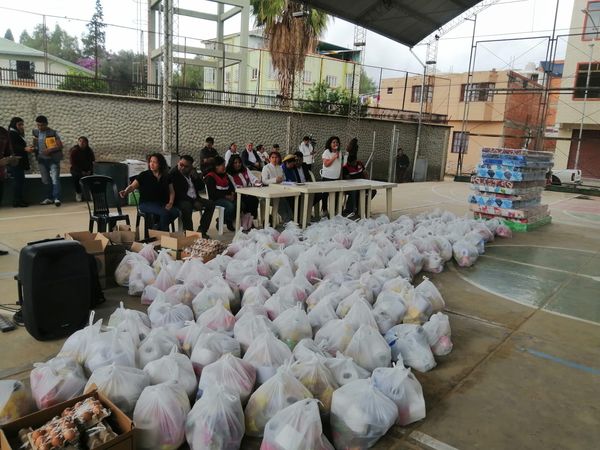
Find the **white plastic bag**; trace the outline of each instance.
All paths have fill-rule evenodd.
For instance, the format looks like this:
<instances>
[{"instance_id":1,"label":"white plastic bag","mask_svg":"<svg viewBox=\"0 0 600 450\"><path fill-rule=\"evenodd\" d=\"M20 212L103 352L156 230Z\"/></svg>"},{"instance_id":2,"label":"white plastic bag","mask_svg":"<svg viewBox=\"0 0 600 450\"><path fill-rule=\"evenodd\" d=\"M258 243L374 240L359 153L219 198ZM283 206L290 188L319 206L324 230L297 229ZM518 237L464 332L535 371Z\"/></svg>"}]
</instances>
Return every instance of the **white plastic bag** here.
<instances>
[{"instance_id":1,"label":"white plastic bag","mask_svg":"<svg viewBox=\"0 0 600 450\"><path fill-rule=\"evenodd\" d=\"M420 293L414 290L405 297L406 301L407 311L403 318L403 323L418 324L425 323L429 318L433 312L433 307L430 301Z\"/></svg>"},{"instance_id":2,"label":"white plastic bag","mask_svg":"<svg viewBox=\"0 0 600 450\"><path fill-rule=\"evenodd\" d=\"M134 252L126 251L124 257L121 261L117 267L115 271L115 280L118 285L122 286L127 287L129 283L129 279L132 267L134 262L141 262L145 264L148 264L146 259L142 256Z\"/></svg>"},{"instance_id":3,"label":"white plastic bag","mask_svg":"<svg viewBox=\"0 0 600 450\"><path fill-rule=\"evenodd\" d=\"M347 314L344 319L353 326L356 331L362 325L367 325L377 329L378 326L373 315L371 305L367 302L361 299L354 303Z\"/></svg>"},{"instance_id":4,"label":"white plastic bag","mask_svg":"<svg viewBox=\"0 0 600 450\"><path fill-rule=\"evenodd\" d=\"M147 374L143 371L137 368L122 366L111 364L111 365L100 367L93 372L86 385L85 392L94 384L99 391L107 397L126 414L130 414L134 411L135 405L143 390L150 384L150 380Z\"/></svg>"},{"instance_id":5,"label":"white plastic bag","mask_svg":"<svg viewBox=\"0 0 600 450\"><path fill-rule=\"evenodd\" d=\"M204 312L214 306L220 300L226 309L231 310L230 302L235 299L235 295L226 281L221 278L213 278L207 282L205 286L192 301L193 313L198 317Z\"/></svg>"},{"instance_id":6,"label":"white plastic bag","mask_svg":"<svg viewBox=\"0 0 600 450\"><path fill-rule=\"evenodd\" d=\"M382 437L397 420L398 412L396 405L373 385L370 379L365 380L361 379L346 384L334 392L332 400L331 417L331 426L334 439L334 444L337 449L359 448L364 449L371 447Z\"/></svg>"},{"instance_id":7,"label":"white plastic bag","mask_svg":"<svg viewBox=\"0 0 600 450\"><path fill-rule=\"evenodd\" d=\"M120 332L129 334L132 338L135 344L138 345L150 332L150 321L147 315L143 312L124 308L122 301L120 305L110 317L108 323L108 327L114 328Z\"/></svg>"},{"instance_id":8,"label":"white plastic bag","mask_svg":"<svg viewBox=\"0 0 600 450\"><path fill-rule=\"evenodd\" d=\"M324 360L325 365L329 368L337 383L341 386L347 384L352 381L360 379L365 379L370 376L370 372L355 363L353 359L344 355L339 351L334 358L328 358Z\"/></svg>"},{"instance_id":9,"label":"white plastic bag","mask_svg":"<svg viewBox=\"0 0 600 450\"><path fill-rule=\"evenodd\" d=\"M338 318L338 317L329 299L323 299L318 303L309 311L308 316L309 321L312 328L313 334L320 330L324 325L330 321Z\"/></svg>"},{"instance_id":10,"label":"white plastic bag","mask_svg":"<svg viewBox=\"0 0 600 450\"><path fill-rule=\"evenodd\" d=\"M248 260L244 260L232 259L229 263L226 269L225 278L239 285L241 283L245 276L252 275L259 275L257 268L257 262L255 258L253 261Z\"/></svg>"},{"instance_id":11,"label":"white plastic bag","mask_svg":"<svg viewBox=\"0 0 600 450\"><path fill-rule=\"evenodd\" d=\"M300 341L295 347L293 351L293 356L296 361L302 361L308 359L312 359L313 356L316 355L324 359L330 357L323 348L315 343L312 338L305 338Z\"/></svg>"},{"instance_id":12,"label":"white plastic bag","mask_svg":"<svg viewBox=\"0 0 600 450\"><path fill-rule=\"evenodd\" d=\"M415 289L415 293L418 293L424 296L431 304L433 313L435 313L443 310L445 306L445 303L439 291L435 285L428 278L424 276L422 281Z\"/></svg>"},{"instance_id":13,"label":"white plastic bag","mask_svg":"<svg viewBox=\"0 0 600 450\"><path fill-rule=\"evenodd\" d=\"M173 305L163 300L161 301L154 301L148 309L148 314L153 328L160 327L165 327L171 330L175 330L185 326L185 322L194 320L194 315L191 308L183 304Z\"/></svg>"},{"instance_id":14,"label":"white plastic bag","mask_svg":"<svg viewBox=\"0 0 600 450\"><path fill-rule=\"evenodd\" d=\"M243 360L251 364L256 370L256 383L261 385L276 373L278 367L279 367L292 358L292 354L289 348L286 344L279 340L272 333L263 333L256 338L250 345L243 358Z\"/></svg>"},{"instance_id":15,"label":"white plastic bag","mask_svg":"<svg viewBox=\"0 0 600 450\"><path fill-rule=\"evenodd\" d=\"M464 240L459 240L453 244L453 255L456 262L460 267L469 267L473 265L476 261L478 259L479 253L476 247L469 243Z\"/></svg>"},{"instance_id":16,"label":"white plastic bag","mask_svg":"<svg viewBox=\"0 0 600 450\"><path fill-rule=\"evenodd\" d=\"M57 356L62 357L62 356L74 358L79 364L84 365L87 354L87 349L91 342L93 342L101 332L102 321L101 319L94 323L95 312L91 311L90 313L88 326L82 329L77 331L68 337Z\"/></svg>"},{"instance_id":17,"label":"white plastic bag","mask_svg":"<svg viewBox=\"0 0 600 450\"><path fill-rule=\"evenodd\" d=\"M150 305L156 301L167 301L167 298L164 292L153 285L147 285L143 290L141 294L141 304L146 305Z\"/></svg>"},{"instance_id":18,"label":"white plastic bag","mask_svg":"<svg viewBox=\"0 0 600 450\"><path fill-rule=\"evenodd\" d=\"M348 356L352 357L356 363L365 369L372 372L376 367L388 367L391 363L391 351L386 341L381 335L376 327L365 325L361 325L354 335L344 353Z\"/></svg>"},{"instance_id":19,"label":"white plastic bag","mask_svg":"<svg viewBox=\"0 0 600 450\"><path fill-rule=\"evenodd\" d=\"M300 400L312 397L311 393L291 374L289 366L287 365L280 368L275 375L270 378L252 394L245 409L245 418L246 432L249 436L258 437L262 436L267 423L276 413Z\"/></svg>"},{"instance_id":20,"label":"white plastic bag","mask_svg":"<svg viewBox=\"0 0 600 450\"><path fill-rule=\"evenodd\" d=\"M295 362L291 367L293 375L310 391L314 398L318 399L320 403L319 407L322 414L326 415L330 414L332 394L339 386L329 368L324 364L324 360L315 355L311 358Z\"/></svg>"},{"instance_id":21,"label":"white plastic bag","mask_svg":"<svg viewBox=\"0 0 600 450\"><path fill-rule=\"evenodd\" d=\"M428 342L426 333L421 326L413 324L401 324L392 328L386 333L385 338L392 351L392 358L399 362L403 361L404 365L411 367L420 372L426 372L437 366Z\"/></svg>"},{"instance_id":22,"label":"white plastic bag","mask_svg":"<svg viewBox=\"0 0 600 450\"><path fill-rule=\"evenodd\" d=\"M138 350L138 367L142 369L150 362L158 359L170 353L174 346L176 347L178 343L176 337L164 328L156 328L151 330L150 334L141 343Z\"/></svg>"},{"instance_id":23,"label":"white plastic bag","mask_svg":"<svg viewBox=\"0 0 600 450\"><path fill-rule=\"evenodd\" d=\"M169 263L173 261L173 259L170 254L168 249L161 249L158 253L156 259L151 263L156 273L159 274Z\"/></svg>"},{"instance_id":24,"label":"white plastic bag","mask_svg":"<svg viewBox=\"0 0 600 450\"><path fill-rule=\"evenodd\" d=\"M236 450L240 448L245 429L243 410L239 397L222 386L210 390L197 401L187 417L185 428L186 438L191 450L205 450L209 449Z\"/></svg>"},{"instance_id":25,"label":"white plastic bag","mask_svg":"<svg viewBox=\"0 0 600 450\"><path fill-rule=\"evenodd\" d=\"M225 308L222 301L218 300L216 304L201 314L197 319L197 323L213 330L223 332L230 335L233 335L233 329L236 321L234 316L229 310Z\"/></svg>"},{"instance_id":26,"label":"white plastic bag","mask_svg":"<svg viewBox=\"0 0 600 450\"><path fill-rule=\"evenodd\" d=\"M341 301L338 305L336 309L336 313L340 318L344 318L356 301L363 301L370 304L365 295L364 295L359 291L355 291L354 293L348 296Z\"/></svg>"},{"instance_id":27,"label":"white plastic bag","mask_svg":"<svg viewBox=\"0 0 600 450\"><path fill-rule=\"evenodd\" d=\"M314 399L303 399L283 409L275 414L267 423L265 427L261 450L299 450L303 449L320 450L335 450L323 433L321 419L319 415L319 410L317 406L318 401Z\"/></svg>"},{"instance_id":28,"label":"white plastic bag","mask_svg":"<svg viewBox=\"0 0 600 450\"><path fill-rule=\"evenodd\" d=\"M194 346L199 336L207 330L206 328L192 321L189 321L185 323L184 327L179 329L174 332L175 336L178 342L178 345L182 352L189 357L191 354Z\"/></svg>"},{"instance_id":29,"label":"white plastic bag","mask_svg":"<svg viewBox=\"0 0 600 450\"><path fill-rule=\"evenodd\" d=\"M152 268L152 267L147 264L137 261L133 261L128 283L128 291L129 295L136 296L141 294L146 286L153 284L155 280L155 273Z\"/></svg>"},{"instance_id":30,"label":"white plastic bag","mask_svg":"<svg viewBox=\"0 0 600 450\"><path fill-rule=\"evenodd\" d=\"M223 355L216 361L203 368L198 387L198 395L203 396L206 391L213 391L215 387L222 386L238 395L243 405L247 403L255 384L256 378L256 369L249 363L229 353Z\"/></svg>"},{"instance_id":31,"label":"white plastic bag","mask_svg":"<svg viewBox=\"0 0 600 450\"><path fill-rule=\"evenodd\" d=\"M245 289L244 293L242 297L242 306L259 304L262 305L270 298L271 294L264 285L259 285L257 286L251 286Z\"/></svg>"},{"instance_id":32,"label":"white plastic bag","mask_svg":"<svg viewBox=\"0 0 600 450\"><path fill-rule=\"evenodd\" d=\"M268 314L268 316L271 320L275 320L281 313L296 306L299 303L290 295L288 295L284 292L279 292L272 295L264 304Z\"/></svg>"},{"instance_id":33,"label":"white plastic bag","mask_svg":"<svg viewBox=\"0 0 600 450\"><path fill-rule=\"evenodd\" d=\"M186 305L190 307L192 306L192 301L202 288L196 285L190 284L175 284L169 288L164 292L166 300L172 304L176 304L181 303Z\"/></svg>"},{"instance_id":34,"label":"white plastic bag","mask_svg":"<svg viewBox=\"0 0 600 450\"><path fill-rule=\"evenodd\" d=\"M29 390L25 388L22 382L15 380L0 380L0 426L13 421L34 412L35 406Z\"/></svg>"},{"instance_id":35,"label":"white plastic bag","mask_svg":"<svg viewBox=\"0 0 600 450\"><path fill-rule=\"evenodd\" d=\"M112 364L120 365L130 367L136 367L136 357L137 351L135 343L131 336L127 333L123 333L113 329L103 333L100 333L94 341L88 346L85 363L85 368L88 374L90 374L100 367Z\"/></svg>"},{"instance_id":36,"label":"white plastic bag","mask_svg":"<svg viewBox=\"0 0 600 450\"><path fill-rule=\"evenodd\" d=\"M322 345L331 355L335 355L339 351L344 352L350 342L355 331L352 325L342 319L334 319L326 324L315 334L314 338L316 345Z\"/></svg>"},{"instance_id":37,"label":"white plastic bag","mask_svg":"<svg viewBox=\"0 0 600 450\"><path fill-rule=\"evenodd\" d=\"M391 368L378 368L373 371L372 378L373 385L391 400L395 403L398 409L398 417L396 424L404 426L422 419L426 417L425 402L421 385L414 375L412 374L410 369L406 368L401 364L397 364Z\"/></svg>"},{"instance_id":38,"label":"white plastic bag","mask_svg":"<svg viewBox=\"0 0 600 450\"><path fill-rule=\"evenodd\" d=\"M181 385L190 399L194 399L196 393L197 381L195 373L191 362L189 358L181 353L177 353L177 348L174 347L171 353L153 361L148 362L143 369L148 375L150 380L150 384L154 385L165 382L175 382Z\"/></svg>"},{"instance_id":39,"label":"white plastic bag","mask_svg":"<svg viewBox=\"0 0 600 450\"><path fill-rule=\"evenodd\" d=\"M373 315L378 327L380 333L384 334L392 327L402 322L407 310L407 307L402 296L396 292L383 290L378 296L373 308Z\"/></svg>"},{"instance_id":40,"label":"white plastic bag","mask_svg":"<svg viewBox=\"0 0 600 450\"><path fill-rule=\"evenodd\" d=\"M241 357L240 343L231 337L223 333L208 330L200 335L194 345L190 358L196 374L197 378L199 378L204 367L216 361L225 354L230 353L237 357Z\"/></svg>"},{"instance_id":41,"label":"white plastic bag","mask_svg":"<svg viewBox=\"0 0 600 450\"><path fill-rule=\"evenodd\" d=\"M279 338L293 350L299 341L305 338L312 338L312 328L308 317L302 308L302 304L297 304L297 305L281 313L273 322L273 324L277 330Z\"/></svg>"},{"instance_id":42,"label":"white plastic bag","mask_svg":"<svg viewBox=\"0 0 600 450\"><path fill-rule=\"evenodd\" d=\"M436 313L437 314L432 315L428 322L423 325L427 338L429 344L435 356L444 356L449 354L453 348L453 344L451 340L451 331L448 316L440 312Z\"/></svg>"},{"instance_id":43,"label":"white plastic bag","mask_svg":"<svg viewBox=\"0 0 600 450\"><path fill-rule=\"evenodd\" d=\"M167 267L163 267L163 270L160 271L156 277L155 281L153 285L157 288L164 292L172 286L175 285L176 281L175 277Z\"/></svg>"},{"instance_id":44,"label":"white plastic bag","mask_svg":"<svg viewBox=\"0 0 600 450\"><path fill-rule=\"evenodd\" d=\"M271 279L272 283L279 288L291 284L292 280L293 280L294 276L291 266L286 264L280 267L275 273Z\"/></svg>"},{"instance_id":45,"label":"white plastic bag","mask_svg":"<svg viewBox=\"0 0 600 450\"><path fill-rule=\"evenodd\" d=\"M185 284L192 285L202 289L209 279L216 277L221 277L221 273L208 267L204 264L200 258L190 258L181 266L175 277L179 281Z\"/></svg>"},{"instance_id":46,"label":"white plastic bag","mask_svg":"<svg viewBox=\"0 0 600 450\"><path fill-rule=\"evenodd\" d=\"M136 427L136 449L151 450L176 450L185 442L185 422L190 409L189 400L182 386L176 383L162 383L157 385L145 387L136 405L133 416Z\"/></svg>"},{"instance_id":47,"label":"white plastic bag","mask_svg":"<svg viewBox=\"0 0 600 450\"><path fill-rule=\"evenodd\" d=\"M82 368L75 359L68 357L56 357L44 363L35 363L33 369L30 374L30 380L32 395L38 409L44 409L65 401L82 394L84 388L87 380Z\"/></svg>"},{"instance_id":48,"label":"white plastic bag","mask_svg":"<svg viewBox=\"0 0 600 450\"><path fill-rule=\"evenodd\" d=\"M158 256L158 254L155 250L153 245L151 244L145 244L142 249L138 252L140 256L142 256L147 260L148 264L152 265Z\"/></svg>"}]
</instances>

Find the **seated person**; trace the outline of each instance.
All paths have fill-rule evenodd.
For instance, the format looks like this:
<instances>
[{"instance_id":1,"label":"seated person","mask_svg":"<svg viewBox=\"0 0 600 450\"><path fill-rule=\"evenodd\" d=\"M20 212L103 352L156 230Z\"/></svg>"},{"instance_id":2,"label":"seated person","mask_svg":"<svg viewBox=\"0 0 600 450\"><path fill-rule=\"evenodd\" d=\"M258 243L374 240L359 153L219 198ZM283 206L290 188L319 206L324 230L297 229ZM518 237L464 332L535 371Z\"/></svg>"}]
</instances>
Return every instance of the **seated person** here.
<instances>
[{"instance_id":1,"label":"seated person","mask_svg":"<svg viewBox=\"0 0 600 450\"><path fill-rule=\"evenodd\" d=\"M260 171L263 167L263 163L260 155L254 148L252 143L248 143L245 148L242 152L241 155L244 166L251 170L255 170Z\"/></svg>"},{"instance_id":2,"label":"seated person","mask_svg":"<svg viewBox=\"0 0 600 450\"><path fill-rule=\"evenodd\" d=\"M283 171L284 181L297 183L301 182L299 173L296 167L296 156L292 154L288 154L283 158L283 162L281 166Z\"/></svg>"},{"instance_id":3,"label":"seated person","mask_svg":"<svg viewBox=\"0 0 600 450\"><path fill-rule=\"evenodd\" d=\"M281 165L281 157L278 151L271 151L269 155L269 163L262 168L262 183L266 185L283 183L284 177L283 171ZM292 213L288 201L280 201L278 211L284 223L289 222L292 218Z\"/></svg>"},{"instance_id":4,"label":"seated person","mask_svg":"<svg viewBox=\"0 0 600 450\"><path fill-rule=\"evenodd\" d=\"M206 240L211 238L207 234L215 207L213 202L200 196L205 190L205 185L202 178L193 167L193 158L189 155L182 155L176 167L172 168L169 174L175 191L175 204L181 212L182 223L185 230L193 230L193 225L192 214L194 210L201 212L201 218L198 230Z\"/></svg>"},{"instance_id":5,"label":"seated person","mask_svg":"<svg viewBox=\"0 0 600 450\"><path fill-rule=\"evenodd\" d=\"M342 167L342 175L343 179L368 179L368 174L364 165L361 161L357 159L358 147L357 138L353 138L349 143L346 150L347 150L348 155L346 163ZM356 216L358 213L359 200L358 193L360 191L354 191L347 194L346 205L343 215L350 218ZM371 194L371 198L375 197L376 191L372 189Z\"/></svg>"},{"instance_id":6,"label":"seated person","mask_svg":"<svg viewBox=\"0 0 600 450\"><path fill-rule=\"evenodd\" d=\"M260 181L243 165L241 156L233 153L226 168L229 179L236 189L239 188L261 186ZM253 219L258 217L258 210L259 198L248 195L242 195L240 209L244 215L241 220L243 230L250 230L253 226Z\"/></svg>"},{"instance_id":7,"label":"seated person","mask_svg":"<svg viewBox=\"0 0 600 450\"><path fill-rule=\"evenodd\" d=\"M123 199L131 192L139 188L140 197L139 200L139 210L146 214L151 214L157 216L159 220L158 225L158 229L162 231L169 231L169 224L179 217L179 210L174 206L175 194L172 182L169 177L168 168L165 157L160 153L152 153L148 158L148 169L138 174L131 184L118 193Z\"/></svg>"},{"instance_id":8,"label":"seated person","mask_svg":"<svg viewBox=\"0 0 600 450\"><path fill-rule=\"evenodd\" d=\"M303 162L304 154L300 151L295 151L296 161L296 170L298 173L299 180L303 183L312 181L309 165Z\"/></svg>"},{"instance_id":9,"label":"seated person","mask_svg":"<svg viewBox=\"0 0 600 450\"><path fill-rule=\"evenodd\" d=\"M227 176L225 162L224 158L218 156L214 158L214 166L206 175L204 179L208 193L209 199L214 202L216 206L221 206L225 208L224 217L224 221L229 231L236 231L233 223L235 216L235 188Z\"/></svg>"}]
</instances>

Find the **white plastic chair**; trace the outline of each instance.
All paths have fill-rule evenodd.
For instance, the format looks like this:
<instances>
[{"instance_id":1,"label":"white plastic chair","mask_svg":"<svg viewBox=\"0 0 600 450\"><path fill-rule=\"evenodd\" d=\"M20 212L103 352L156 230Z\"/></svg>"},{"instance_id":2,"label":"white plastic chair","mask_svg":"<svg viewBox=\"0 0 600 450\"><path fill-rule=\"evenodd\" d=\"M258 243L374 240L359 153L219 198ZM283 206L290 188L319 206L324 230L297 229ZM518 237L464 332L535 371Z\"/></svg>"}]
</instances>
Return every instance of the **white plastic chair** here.
<instances>
[{"instance_id":1,"label":"white plastic chair","mask_svg":"<svg viewBox=\"0 0 600 450\"><path fill-rule=\"evenodd\" d=\"M224 220L225 208L221 206L217 205L215 205L215 210L218 211L219 216L218 219L218 228L217 226L218 235L223 235L224 231ZM208 192L205 186L205 194L204 198L208 199Z\"/></svg>"}]
</instances>

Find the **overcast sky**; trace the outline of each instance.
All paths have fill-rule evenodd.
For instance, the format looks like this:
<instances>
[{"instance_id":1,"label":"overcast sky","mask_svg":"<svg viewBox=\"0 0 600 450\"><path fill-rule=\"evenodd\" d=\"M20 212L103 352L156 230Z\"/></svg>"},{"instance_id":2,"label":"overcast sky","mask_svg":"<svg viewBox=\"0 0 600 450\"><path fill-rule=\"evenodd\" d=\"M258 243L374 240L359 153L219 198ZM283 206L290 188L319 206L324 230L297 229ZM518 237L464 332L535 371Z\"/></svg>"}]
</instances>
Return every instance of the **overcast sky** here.
<instances>
[{"instance_id":1,"label":"overcast sky","mask_svg":"<svg viewBox=\"0 0 600 450\"><path fill-rule=\"evenodd\" d=\"M498 3L479 14L477 20L476 41L537 36L550 36L553 24L556 0L500 0ZM4 35L6 29L11 28L16 40L24 29L31 32L34 26L42 21L42 14L61 17L46 17L47 25L52 29L56 23L69 32L80 37L94 11L95 0L26 0L22 2L11 0L0 0L0 36ZM107 29L107 46L110 50L129 49L139 51L140 34L138 29L146 29L146 0L102 0L105 22L114 25ZM538 64L545 56L548 38L507 42L487 43L479 42L475 69L491 69L524 68L529 63ZM420 72L420 67L406 47L368 31L365 58L366 64L393 69ZM438 72L467 71L473 22L467 21L442 37L439 44ZM216 30L213 23L184 18L177 25L179 35L186 36L189 42L199 39L215 38ZM340 19L332 19L322 40L352 48L354 26ZM574 0L561 0L559 10L557 28L559 34L568 32ZM198 9L208 12L216 12L216 3L202 0L174 0L180 7ZM239 16L227 22L226 33L239 31ZM415 50L424 60L425 46L416 46ZM390 70L383 73L384 77L401 75ZM559 46L559 58L564 51L564 37ZM369 73L378 79L378 69L370 69Z\"/></svg>"}]
</instances>

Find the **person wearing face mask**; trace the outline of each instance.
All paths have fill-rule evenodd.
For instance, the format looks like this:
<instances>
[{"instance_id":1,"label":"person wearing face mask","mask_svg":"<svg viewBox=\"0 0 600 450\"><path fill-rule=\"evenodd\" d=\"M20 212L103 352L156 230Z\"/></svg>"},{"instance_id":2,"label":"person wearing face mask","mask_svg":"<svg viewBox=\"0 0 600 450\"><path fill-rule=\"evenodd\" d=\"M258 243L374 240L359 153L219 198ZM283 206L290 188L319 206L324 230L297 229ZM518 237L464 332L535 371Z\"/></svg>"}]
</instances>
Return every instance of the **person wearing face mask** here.
<instances>
[{"instance_id":1,"label":"person wearing face mask","mask_svg":"<svg viewBox=\"0 0 600 450\"><path fill-rule=\"evenodd\" d=\"M204 239L210 239L207 233L212 219L215 208L215 203L200 196L205 190L205 183L193 166L194 161L191 155L182 155L179 160L177 166L171 169L169 174L175 193L175 206L180 210L183 227L186 230L193 230L193 224L192 215L194 210L201 213L200 223L198 229Z\"/></svg>"},{"instance_id":2,"label":"person wearing face mask","mask_svg":"<svg viewBox=\"0 0 600 450\"><path fill-rule=\"evenodd\" d=\"M25 138L25 128L23 119L19 117L13 117L10 122L9 127L9 134L13 155L19 157L18 163L14 166L10 166L9 170L14 180L13 207L26 207L30 205L24 201L25 193L25 172L30 170L29 153L33 152L33 146L28 145Z\"/></svg>"}]
</instances>

